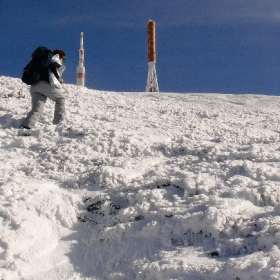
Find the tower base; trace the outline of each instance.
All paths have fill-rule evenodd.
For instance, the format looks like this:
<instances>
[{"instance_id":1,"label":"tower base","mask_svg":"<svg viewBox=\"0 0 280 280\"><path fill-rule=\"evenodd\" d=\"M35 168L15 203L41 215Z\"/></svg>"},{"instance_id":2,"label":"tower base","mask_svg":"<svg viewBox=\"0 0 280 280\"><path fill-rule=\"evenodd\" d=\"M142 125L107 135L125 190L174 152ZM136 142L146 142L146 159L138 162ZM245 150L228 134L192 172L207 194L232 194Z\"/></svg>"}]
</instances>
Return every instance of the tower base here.
<instances>
[{"instance_id":1,"label":"tower base","mask_svg":"<svg viewBox=\"0 0 280 280\"><path fill-rule=\"evenodd\" d=\"M151 61L149 62L148 63L148 76L147 81L146 92L159 92L158 81L157 82L157 77L155 65L155 61Z\"/></svg>"}]
</instances>

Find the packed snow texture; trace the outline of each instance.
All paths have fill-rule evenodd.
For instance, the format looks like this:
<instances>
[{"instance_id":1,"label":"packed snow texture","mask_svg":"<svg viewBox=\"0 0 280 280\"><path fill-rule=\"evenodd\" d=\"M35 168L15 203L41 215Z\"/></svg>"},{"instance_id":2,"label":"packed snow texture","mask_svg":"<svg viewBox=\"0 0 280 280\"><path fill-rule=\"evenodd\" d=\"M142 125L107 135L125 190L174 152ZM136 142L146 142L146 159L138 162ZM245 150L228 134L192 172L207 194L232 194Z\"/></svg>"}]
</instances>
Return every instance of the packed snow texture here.
<instances>
[{"instance_id":1,"label":"packed snow texture","mask_svg":"<svg viewBox=\"0 0 280 280\"><path fill-rule=\"evenodd\" d=\"M26 132L19 128L30 107L29 88L16 78L0 77L0 134L1 148L0 175L0 279L48 280L57 279L134 279L138 280L169 279L228 279L280 279L280 143L280 97L253 95L134 93L97 91L71 85L64 85L67 102L67 118L65 124L58 126L52 125L54 102L47 101L44 112L34 130Z\"/></svg>"}]
</instances>

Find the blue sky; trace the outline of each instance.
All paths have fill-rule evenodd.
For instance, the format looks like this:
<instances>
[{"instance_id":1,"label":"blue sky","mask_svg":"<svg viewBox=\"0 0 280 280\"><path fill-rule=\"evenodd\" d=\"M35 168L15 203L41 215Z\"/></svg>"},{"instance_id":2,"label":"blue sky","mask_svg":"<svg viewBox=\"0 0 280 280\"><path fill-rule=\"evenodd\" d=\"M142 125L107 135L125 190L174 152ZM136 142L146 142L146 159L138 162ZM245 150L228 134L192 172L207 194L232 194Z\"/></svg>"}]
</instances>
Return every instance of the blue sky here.
<instances>
[{"instance_id":1,"label":"blue sky","mask_svg":"<svg viewBox=\"0 0 280 280\"><path fill-rule=\"evenodd\" d=\"M61 48L67 53L66 71L64 75L65 82L75 84L80 32L84 32L85 43L86 86L93 89L119 91L145 91L148 70L147 55L147 23L150 18L156 22L157 61L156 66L160 91L167 92L196 92L235 93L242 94L246 93L280 95L280 0L120 0L38 1L0 1L0 42L1 46L0 59L0 75L15 77L21 77L22 69L27 63L33 50L41 44L52 49Z\"/></svg>"}]
</instances>

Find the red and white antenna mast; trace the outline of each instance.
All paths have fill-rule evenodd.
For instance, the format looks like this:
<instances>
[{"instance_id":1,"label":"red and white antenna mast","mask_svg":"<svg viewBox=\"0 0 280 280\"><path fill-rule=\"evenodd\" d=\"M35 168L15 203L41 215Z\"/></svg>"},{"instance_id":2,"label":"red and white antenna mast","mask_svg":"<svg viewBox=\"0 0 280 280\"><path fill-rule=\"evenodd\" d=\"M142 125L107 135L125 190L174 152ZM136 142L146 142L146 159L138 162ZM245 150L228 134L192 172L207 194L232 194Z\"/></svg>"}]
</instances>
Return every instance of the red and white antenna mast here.
<instances>
[{"instance_id":1,"label":"red and white antenna mast","mask_svg":"<svg viewBox=\"0 0 280 280\"><path fill-rule=\"evenodd\" d=\"M159 92L156 70L155 66L156 60L156 50L155 31L155 21L151 20L149 20L147 25L148 45L148 76L147 81L146 92Z\"/></svg>"},{"instance_id":2,"label":"red and white antenna mast","mask_svg":"<svg viewBox=\"0 0 280 280\"><path fill-rule=\"evenodd\" d=\"M84 37L83 32L81 32L80 39L79 59L79 63L77 69L76 85L83 86L84 88L85 84L85 75L84 58Z\"/></svg>"}]
</instances>

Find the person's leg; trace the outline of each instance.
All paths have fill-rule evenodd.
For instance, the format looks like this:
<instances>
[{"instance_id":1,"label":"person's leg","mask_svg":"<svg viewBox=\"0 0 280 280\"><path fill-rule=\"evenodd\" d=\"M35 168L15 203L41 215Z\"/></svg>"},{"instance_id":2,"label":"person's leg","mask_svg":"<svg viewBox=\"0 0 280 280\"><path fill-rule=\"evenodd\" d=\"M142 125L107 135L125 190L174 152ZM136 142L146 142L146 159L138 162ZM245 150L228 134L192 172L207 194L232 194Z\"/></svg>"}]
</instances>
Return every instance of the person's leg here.
<instances>
[{"instance_id":1,"label":"person's leg","mask_svg":"<svg viewBox=\"0 0 280 280\"><path fill-rule=\"evenodd\" d=\"M61 89L53 88L50 84L43 82L41 82L36 85L36 90L40 92L48 98L55 102L55 108L54 115L53 124L58 124L62 122L64 120L65 116L65 95Z\"/></svg>"},{"instance_id":2,"label":"person's leg","mask_svg":"<svg viewBox=\"0 0 280 280\"><path fill-rule=\"evenodd\" d=\"M55 99L55 108L54 115L53 124L58 124L62 122L64 120L65 116L65 98Z\"/></svg>"},{"instance_id":3,"label":"person's leg","mask_svg":"<svg viewBox=\"0 0 280 280\"><path fill-rule=\"evenodd\" d=\"M38 120L43 111L45 102L46 102L47 98L47 97L37 92L31 92L32 104L32 108L31 110L24 121L21 126L28 129L34 128L36 123Z\"/></svg>"}]
</instances>

